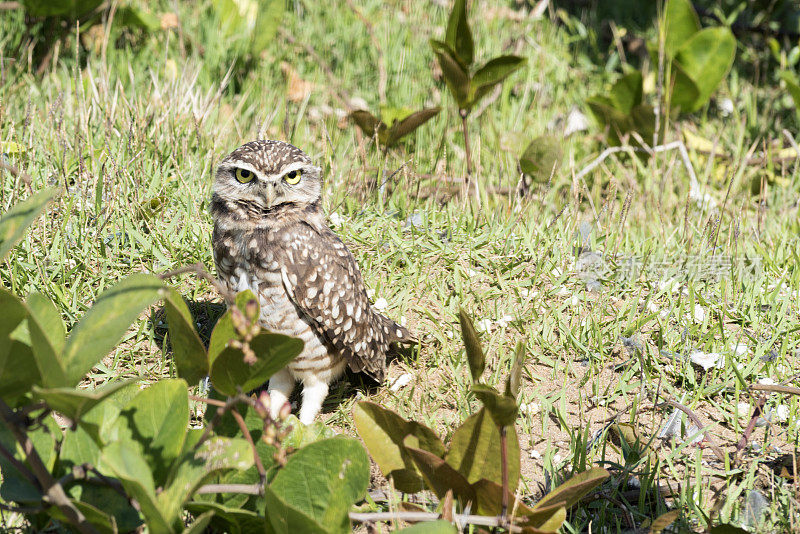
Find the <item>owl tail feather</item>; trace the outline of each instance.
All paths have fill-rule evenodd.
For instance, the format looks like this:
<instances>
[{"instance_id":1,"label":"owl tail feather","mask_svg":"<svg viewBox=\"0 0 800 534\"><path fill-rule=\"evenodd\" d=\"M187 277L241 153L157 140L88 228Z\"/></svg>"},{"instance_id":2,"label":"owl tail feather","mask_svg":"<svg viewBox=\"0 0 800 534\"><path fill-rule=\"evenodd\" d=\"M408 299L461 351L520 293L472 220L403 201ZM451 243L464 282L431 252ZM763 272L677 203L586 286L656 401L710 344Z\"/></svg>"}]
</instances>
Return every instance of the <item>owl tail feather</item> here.
<instances>
[{"instance_id":1,"label":"owl tail feather","mask_svg":"<svg viewBox=\"0 0 800 534\"><path fill-rule=\"evenodd\" d=\"M389 343L410 344L416 344L418 341L414 335L406 328L398 324L394 321L386 317L381 315L381 319L385 326L388 327L389 335Z\"/></svg>"}]
</instances>

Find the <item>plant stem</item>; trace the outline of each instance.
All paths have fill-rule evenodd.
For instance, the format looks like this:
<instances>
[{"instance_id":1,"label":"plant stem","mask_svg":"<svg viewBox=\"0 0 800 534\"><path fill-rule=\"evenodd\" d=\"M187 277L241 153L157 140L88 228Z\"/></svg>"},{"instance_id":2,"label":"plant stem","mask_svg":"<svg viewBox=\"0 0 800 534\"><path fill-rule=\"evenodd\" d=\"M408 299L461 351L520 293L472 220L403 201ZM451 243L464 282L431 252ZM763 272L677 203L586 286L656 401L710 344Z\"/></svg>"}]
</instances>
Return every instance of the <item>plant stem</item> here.
<instances>
[{"instance_id":1,"label":"plant stem","mask_svg":"<svg viewBox=\"0 0 800 534\"><path fill-rule=\"evenodd\" d=\"M468 182L471 181L472 174L471 153L467 123L468 110L464 109L458 110L462 120L462 126L465 146L465 150L467 171L467 176Z\"/></svg>"},{"instance_id":2,"label":"plant stem","mask_svg":"<svg viewBox=\"0 0 800 534\"><path fill-rule=\"evenodd\" d=\"M501 463L502 479L502 499L501 518L504 522L507 516L509 487L508 474L507 443L507 427L503 425L500 429Z\"/></svg>"}]
</instances>

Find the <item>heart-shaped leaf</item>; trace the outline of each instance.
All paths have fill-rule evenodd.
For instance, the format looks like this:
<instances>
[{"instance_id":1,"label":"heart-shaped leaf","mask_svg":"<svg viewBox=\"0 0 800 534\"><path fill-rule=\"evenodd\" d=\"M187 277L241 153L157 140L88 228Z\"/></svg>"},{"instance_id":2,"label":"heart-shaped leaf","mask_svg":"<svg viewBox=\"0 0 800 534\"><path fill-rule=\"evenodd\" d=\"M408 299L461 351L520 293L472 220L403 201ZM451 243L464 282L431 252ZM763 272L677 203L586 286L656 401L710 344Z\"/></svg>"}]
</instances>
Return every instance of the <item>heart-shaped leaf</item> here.
<instances>
[{"instance_id":1,"label":"heart-shaped leaf","mask_svg":"<svg viewBox=\"0 0 800 534\"><path fill-rule=\"evenodd\" d=\"M421 474L428 488L434 492L440 499L444 497L448 491L452 490L454 495L461 500L463 504L476 502L475 492L466 477L443 459L436 455L422 449L411 447L409 441L405 445L418 470Z\"/></svg>"},{"instance_id":2,"label":"heart-shaped leaf","mask_svg":"<svg viewBox=\"0 0 800 534\"><path fill-rule=\"evenodd\" d=\"M555 533L560 529L566 517L566 509L559 504L533 509L520 502L515 502L515 492L509 489L507 499L510 506L512 502L517 526L535 529L536 534ZM494 482L482 479L473 484L476 493L478 514L487 516L500 515L502 511L502 486Z\"/></svg>"},{"instance_id":3,"label":"heart-shaped leaf","mask_svg":"<svg viewBox=\"0 0 800 534\"><path fill-rule=\"evenodd\" d=\"M195 384L209 374L210 368L206 350L194 325L194 321L188 307L178 292L174 289L170 289L165 300L165 307L174 362L178 376L190 384Z\"/></svg>"},{"instance_id":4,"label":"heart-shaped leaf","mask_svg":"<svg viewBox=\"0 0 800 534\"><path fill-rule=\"evenodd\" d=\"M684 111L691 112L697 110L707 102L713 92L729 71L734 61L736 48L736 39L728 28L707 28L696 33L679 48L675 55L675 60L686 74L695 84L698 90L698 98Z\"/></svg>"},{"instance_id":5,"label":"heart-shaped leaf","mask_svg":"<svg viewBox=\"0 0 800 534\"><path fill-rule=\"evenodd\" d=\"M463 309L459 309L459 319L462 335L471 375L473 382L477 382L480 378L485 368L485 356L477 332L469 315Z\"/></svg>"},{"instance_id":6,"label":"heart-shaped leaf","mask_svg":"<svg viewBox=\"0 0 800 534\"><path fill-rule=\"evenodd\" d=\"M83 415L99 403L122 388L136 381L136 379L130 380L119 380L103 386L95 390L81 390L70 388L41 388L33 385L33 397L45 401L49 407L67 417L74 422L78 422Z\"/></svg>"},{"instance_id":7,"label":"heart-shaped leaf","mask_svg":"<svg viewBox=\"0 0 800 534\"><path fill-rule=\"evenodd\" d=\"M454 432L445 460L457 470L472 484L482 478L502 484L502 477L500 435L499 428L494 422L486 409L484 408L467 418L461 426ZM511 425L507 430L507 438L508 479L510 488L516 488L519 478L520 459L519 454L519 442L515 428Z\"/></svg>"},{"instance_id":8,"label":"heart-shaped leaf","mask_svg":"<svg viewBox=\"0 0 800 534\"><path fill-rule=\"evenodd\" d=\"M113 348L144 309L154 303L165 291L162 281L155 276L144 274L133 274L101 294L90 309L73 329L65 345L61 360L64 367L68 385L73 386L77 385L88 371Z\"/></svg>"},{"instance_id":9,"label":"heart-shaped leaf","mask_svg":"<svg viewBox=\"0 0 800 534\"><path fill-rule=\"evenodd\" d=\"M539 183L549 183L560 165L562 157L561 141L550 135L544 135L535 138L529 143L519 160L521 170L535 181Z\"/></svg>"},{"instance_id":10,"label":"heart-shaped leaf","mask_svg":"<svg viewBox=\"0 0 800 534\"><path fill-rule=\"evenodd\" d=\"M386 124L366 110L355 110L350 113L349 117L362 131L365 135L371 138L378 133L379 137L381 133L387 129Z\"/></svg>"},{"instance_id":11,"label":"heart-shaped leaf","mask_svg":"<svg viewBox=\"0 0 800 534\"><path fill-rule=\"evenodd\" d=\"M267 506L266 514L276 534L287 534L297 532L307 532L342 533L350 531L349 510L352 505L364 496L369 480L369 460L361 444L356 440L342 436L338 436L308 445L290 456L286 465L280 470L266 490Z\"/></svg>"},{"instance_id":12,"label":"heart-shaped leaf","mask_svg":"<svg viewBox=\"0 0 800 534\"><path fill-rule=\"evenodd\" d=\"M436 56L442 71L447 86L457 103L460 109L468 109L470 91L470 79L467 70L457 61L455 53L450 46L443 42L431 39L430 44Z\"/></svg>"},{"instance_id":13,"label":"heart-shaped leaf","mask_svg":"<svg viewBox=\"0 0 800 534\"><path fill-rule=\"evenodd\" d=\"M101 463L104 469L108 469L121 482L127 493L136 500L151 532L174 533L173 525L178 517L168 517L164 515L159 506L155 491L155 484L152 477L152 468L145 459L136 445L129 441L115 441L103 449Z\"/></svg>"},{"instance_id":14,"label":"heart-shaped leaf","mask_svg":"<svg viewBox=\"0 0 800 534\"><path fill-rule=\"evenodd\" d=\"M641 104L643 93L643 80L641 72L637 71L633 71L617 80L612 87L609 96L609 98L615 109L619 110L623 115L629 115L634 106Z\"/></svg>"},{"instance_id":15,"label":"heart-shaped leaf","mask_svg":"<svg viewBox=\"0 0 800 534\"><path fill-rule=\"evenodd\" d=\"M303 351L304 343L301 339L270 332L263 330L250 341L250 346L256 357L256 362L251 365L244 361L244 353L239 349L231 347L225 348L214 361L211 370L211 379L214 386L221 393L232 396L237 394L239 388L245 392L249 391L263 384L274 374L282 369Z\"/></svg>"},{"instance_id":16,"label":"heart-shaped leaf","mask_svg":"<svg viewBox=\"0 0 800 534\"><path fill-rule=\"evenodd\" d=\"M575 504L582 498L602 483L605 479L609 477L609 473L605 469L599 468L592 468L588 470L575 475L552 491L534 506L533 510L539 510L543 508L552 506L557 504L566 508L569 508Z\"/></svg>"},{"instance_id":17,"label":"heart-shaped leaf","mask_svg":"<svg viewBox=\"0 0 800 534\"><path fill-rule=\"evenodd\" d=\"M438 114L441 111L439 107L425 109L412 113L390 127L386 145L392 146L403 137L407 135Z\"/></svg>"},{"instance_id":18,"label":"heart-shaped leaf","mask_svg":"<svg viewBox=\"0 0 800 534\"><path fill-rule=\"evenodd\" d=\"M444 455L444 446L432 430L418 422L405 420L394 412L374 403L363 401L356 404L353 414L353 419L356 429L384 476L392 477L395 488L406 493L416 493L424 488L423 480L405 446L405 439L410 438L411 447L422 449L440 457Z\"/></svg>"},{"instance_id":19,"label":"heart-shaped leaf","mask_svg":"<svg viewBox=\"0 0 800 534\"><path fill-rule=\"evenodd\" d=\"M56 188L49 188L38 192L27 199L14 205L0 218L0 260L4 258L6 255L22 237L29 226L44 210L47 204L54 198L58 191Z\"/></svg>"},{"instance_id":20,"label":"heart-shaped leaf","mask_svg":"<svg viewBox=\"0 0 800 534\"><path fill-rule=\"evenodd\" d=\"M665 52L667 58L673 58L680 47L696 33L700 30L700 22L690 0L667 0L664 10Z\"/></svg>"},{"instance_id":21,"label":"heart-shaped leaf","mask_svg":"<svg viewBox=\"0 0 800 534\"><path fill-rule=\"evenodd\" d=\"M471 91L470 98L470 105L474 105L494 88L498 84L504 80L514 72L524 66L527 60L524 58L512 55L505 55L494 58L478 69L472 77L470 84Z\"/></svg>"},{"instance_id":22,"label":"heart-shaped leaf","mask_svg":"<svg viewBox=\"0 0 800 534\"><path fill-rule=\"evenodd\" d=\"M467 15L466 0L455 0L452 10L449 16L446 30L445 43L455 52L455 56L464 70L468 70L473 61L474 49L474 45L471 31L468 24Z\"/></svg>"},{"instance_id":23,"label":"heart-shaped leaf","mask_svg":"<svg viewBox=\"0 0 800 534\"><path fill-rule=\"evenodd\" d=\"M66 376L60 358L65 342L66 331L60 314L51 301L39 293L32 293L28 298L26 305L28 312L28 324L35 361L41 375L43 384L47 387L58 387L67 385Z\"/></svg>"},{"instance_id":24,"label":"heart-shaped leaf","mask_svg":"<svg viewBox=\"0 0 800 534\"><path fill-rule=\"evenodd\" d=\"M251 533L272 534L272 530L266 517L255 512L237 507L230 507L217 503L205 501L194 501L186 504L186 509L191 513L197 515L210 511L215 512L210 524L215 528L222 532L228 532L232 534L247 534Z\"/></svg>"}]
</instances>

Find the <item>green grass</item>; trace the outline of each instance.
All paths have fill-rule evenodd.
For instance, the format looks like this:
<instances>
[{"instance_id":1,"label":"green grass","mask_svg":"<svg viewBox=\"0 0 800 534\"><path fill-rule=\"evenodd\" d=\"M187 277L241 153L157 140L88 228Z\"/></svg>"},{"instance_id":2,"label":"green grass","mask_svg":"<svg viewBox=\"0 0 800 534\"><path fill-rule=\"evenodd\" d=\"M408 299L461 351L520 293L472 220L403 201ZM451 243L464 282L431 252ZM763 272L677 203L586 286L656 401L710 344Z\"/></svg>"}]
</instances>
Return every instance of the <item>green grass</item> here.
<instances>
[{"instance_id":1,"label":"green grass","mask_svg":"<svg viewBox=\"0 0 800 534\"><path fill-rule=\"evenodd\" d=\"M501 385L510 367L515 344L522 339L528 354L518 427L523 458L522 499L536 500L550 483L595 463L614 470L614 482L571 514L563 532L640 528L667 509L681 509L681 525L699 530L707 526L709 509L717 507L716 521L744 522L746 491L758 489L770 502L760 532L798 529L797 487L773 472L771 461L796 449L800 408L797 398L770 394L767 407L787 406L789 418L756 429L740 464L723 466L707 447L655 438L672 409L654 405L671 398L694 410L721 448L732 452L753 410L746 386L768 377L778 383L796 381L800 351L797 163L742 164L751 145L786 144L780 130L798 128L776 83L757 82L738 65L717 95L731 97L738 106L731 117L721 117L715 105L670 125L669 140L688 130L719 145L720 159L689 149L701 185L725 210L709 212L687 203L688 179L676 152L649 159L612 156L581 182L572 178L604 148L595 126L564 139L564 164L549 186L540 185L529 200L490 193L493 187L514 187L518 179L514 150L560 121L615 76L607 67L621 62L614 46L602 49L607 65L593 65L588 43L551 19L515 21L502 13L472 22L483 59L513 49L516 38L529 65L510 79L495 102L469 124L484 206L446 195L425 196L446 185L442 177L463 177L465 165L460 125L446 87L431 78L433 56L424 37L440 35L448 13L433 2L369 2L359 6L372 23L385 60L389 105L442 105L443 112L411 136L402 148L384 155L326 108L342 109L320 64L280 36L249 71L237 70L224 82L233 61L230 43L220 40L207 4L180 3L186 58L175 30L128 37L114 29L104 56L97 34L86 34L81 48L71 34L38 78L35 53L30 65L17 13L0 20L0 53L5 65L0 94L0 141L20 143L25 151L7 158L32 176L34 190L56 184L65 190L0 269L2 284L22 296L38 290L55 301L70 326L82 316L97 294L131 272L161 272L198 261L212 268L208 203L215 162L238 145L259 136L290 141L305 150L324 168L324 208L342 220L335 228L355 254L375 298L386 298L390 317L403 317L423 341L420 351L391 365L388 381L409 372L412 382L394 392L387 384L364 390L357 379L335 385L322 417L342 432L352 433L352 405L364 395L432 427L446 437L479 405L471 393L456 313L463 306L477 321L491 321L482 337L489 359L485 381ZM376 54L365 26L344 3L298 2L284 19L285 28L299 41L312 46L331 69L342 91L378 109ZM170 359L158 347L159 334L147 315L92 375L98 384L125 375L153 381L170 374ZM575 266L580 246L601 252L620 266L648 262L641 276L605 278L601 291L588 291ZM660 459L657 468L613 445L607 436L611 417L631 424ZM717 280L692 279L674 291L659 282L686 274L685 260L712 266L712 253L734 262ZM289 101L280 63L286 61L315 88L300 102ZM187 299L198 302L221 301L207 282L187 276L176 282ZM10 174L1 172L0 203L4 210L28 194ZM693 350L722 353L725 364L706 372L684 357ZM402 167L381 192L375 188L380 168L392 172ZM654 499L654 485L669 486L672 495ZM634 338L642 349L628 351L621 338ZM734 357L731 346L743 342L748 353ZM757 196L750 190L763 179L769 185ZM154 12L172 11L173 3L161 1ZM738 416L738 403L748 403L748 416ZM415 213L422 221L416 226L405 223ZM635 474L642 490L627 482Z\"/></svg>"}]
</instances>

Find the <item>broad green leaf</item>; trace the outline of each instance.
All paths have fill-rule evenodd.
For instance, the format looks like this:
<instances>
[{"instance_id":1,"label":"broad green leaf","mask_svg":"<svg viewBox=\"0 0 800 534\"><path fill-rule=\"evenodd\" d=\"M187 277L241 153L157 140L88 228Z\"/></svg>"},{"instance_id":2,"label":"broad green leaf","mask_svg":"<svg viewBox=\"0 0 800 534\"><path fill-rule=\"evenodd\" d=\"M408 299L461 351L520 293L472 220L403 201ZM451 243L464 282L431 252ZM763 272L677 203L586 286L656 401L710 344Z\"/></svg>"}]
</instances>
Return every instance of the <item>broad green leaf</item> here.
<instances>
[{"instance_id":1,"label":"broad green leaf","mask_svg":"<svg viewBox=\"0 0 800 534\"><path fill-rule=\"evenodd\" d=\"M640 104L642 100L643 90L643 79L640 71L634 71L617 80L612 87L609 96L609 98L615 108L625 115L629 115L634 107Z\"/></svg>"},{"instance_id":2,"label":"broad green leaf","mask_svg":"<svg viewBox=\"0 0 800 534\"><path fill-rule=\"evenodd\" d=\"M535 138L529 143L519 160L521 170L535 181L539 183L549 183L554 176L561 163L562 156L561 141L550 135L544 135Z\"/></svg>"},{"instance_id":3,"label":"broad green leaf","mask_svg":"<svg viewBox=\"0 0 800 534\"><path fill-rule=\"evenodd\" d=\"M39 293L32 293L28 298L26 304L28 311L28 325L31 338L31 344L37 366L44 386L49 387L59 387L67 385L67 381L64 370L60 361L60 356L65 343L66 331L60 314L51 301Z\"/></svg>"},{"instance_id":4,"label":"broad green leaf","mask_svg":"<svg viewBox=\"0 0 800 534\"><path fill-rule=\"evenodd\" d=\"M211 366L222 351L226 349L230 341L238 337L235 331L231 317L231 311L229 308L217 321L211 334L208 350L209 365ZM244 312L247 302L251 300L258 300L252 291L246 290L236 294L235 302L240 311Z\"/></svg>"},{"instance_id":5,"label":"broad green leaf","mask_svg":"<svg viewBox=\"0 0 800 534\"><path fill-rule=\"evenodd\" d=\"M381 121L385 123L389 127L393 126L413 113L412 109L406 106L399 107L382 104L380 107L380 115Z\"/></svg>"},{"instance_id":6,"label":"broad green leaf","mask_svg":"<svg viewBox=\"0 0 800 534\"><path fill-rule=\"evenodd\" d=\"M268 46L275 37L284 12L286 3L285 0L256 0L257 8L257 14L253 31L250 51L253 56L259 56Z\"/></svg>"},{"instance_id":7,"label":"broad green leaf","mask_svg":"<svg viewBox=\"0 0 800 534\"><path fill-rule=\"evenodd\" d=\"M477 396L491 416L497 426L502 427L514 424L518 411L518 407L516 401L513 397L501 394L496 390L488 385L480 384L473 384L471 390Z\"/></svg>"},{"instance_id":8,"label":"broad green leaf","mask_svg":"<svg viewBox=\"0 0 800 534\"><path fill-rule=\"evenodd\" d=\"M210 369L208 357L205 347L194 325L194 321L188 307L179 293L175 289L170 289L165 300L165 308L173 357L178 377L183 379L189 384L196 384L209 374Z\"/></svg>"},{"instance_id":9,"label":"broad green leaf","mask_svg":"<svg viewBox=\"0 0 800 534\"><path fill-rule=\"evenodd\" d=\"M118 7L114 16L113 23L116 26L126 28L134 27L151 32L158 31L161 27L159 18L152 13L133 6L129 5L123 5Z\"/></svg>"},{"instance_id":10,"label":"broad green leaf","mask_svg":"<svg viewBox=\"0 0 800 534\"><path fill-rule=\"evenodd\" d=\"M477 332L474 327L472 320L465 310L459 309L459 320L462 333L462 338L464 343L470 371L473 382L477 382L480 378L485 368L485 356Z\"/></svg>"},{"instance_id":11,"label":"broad green leaf","mask_svg":"<svg viewBox=\"0 0 800 534\"><path fill-rule=\"evenodd\" d=\"M423 480L404 444L407 437L411 438L413 447L423 449L440 457L444 455L444 446L432 430L416 421L407 421L392 411L374 403L363 401L356 404L353 414L353 420L359 435L364 442L373 459L377 464L384 476L392 477L395 488L406 493L415 493L423 489Z\"/></svg>"},{"instance_id":12,"label":"broad green leaf","mask_svg":"<svg viewBox=\"0 0 800 534\"><path fill-rule=\"evenodd\" d=\"M168 474L171 463L179 457L183 447L189 422L188 392L186 383L180 379L162 380L139 392L121 411L116 423L119 430L119 439L138 444L141 448L143 457L152 468L156 483L162 485Z\"/></svg>"},{"instance_id":13,"label":"broad green leaf","mask_svg":"<svg viewBox=\"0 0 800 534\"><path fill-rule=\"evenodd\" d=\"M422 522L407 528L396 530L395 533L410 534L457 534L458 532L457 528L447 520L438 520L436 521L428 521Z\"/></svg>"},{"instance_id":14,"label":"broad green leaf","mask_svg":"<svg viewBox=\"0 0 800 534\"><path fill-rule=\"evenodd\" d=\"M226 347L214 361L211 370L211 380L215 388L222 393L228 395L236 395L239 387L245 393L263 384L274 374L282 369L298 355L303 351L304 343L301 339L262 330L250 341L250 345L256 356L257 361L251 365L244 361L244 355L241 350L231 347Z\"/></svg>"},{"instance_id":15,"label":"broad green leaf","mask_svg":"<svg viewBox=\"0 0 800 534\"><path fill-rule=\"evenodd\" d=\"M88 13L98 7L102 2L102 0L22 0L22 4L29 15L36 17L63 16L68 16L72 18L77 18Z\"/></svg>"},{"instance_id":16,"label":"broad green leaf","mask_svg":"<svg viewBox=\"0 0 800 534\"><path fill-rule=\"evenodd\" d=\"M155 276L143 274L133 274L101 294L70 334L63 352L62 360L69 385L77 385L88 371L115 346L144 309L154 303L165 291L162 281Z\"/></svg>"},{"instance_id":17,"label":"broad green leaf","mask_svg":"<svg viewBox=\"0 0 800 534\"><path fill-rule=\"evenodd\" d=\"M5 154L18 154L23 153L27 150L21 145L13 141L0 141L0 153Z\"/></svg>"},{"instance_id":18,"label":"broad green leaf","mask_svg":"<svg viewBox=\"0 0 800 534\"><path fill-rule=\"evenodd\" d=\"M230 507L212 502L202 502L196 501L187 503L186 508L190 513L197 515L210 511L215 512L210 524L216 529L233 534L244 534L257 533L270 534L272 531L267 518L254 512L236 507Z\"/></svg>"},{"instance_id":19,"label":"broad green leaf","mask_svg":"<svg viewBox=\"0 0 800 534\"><path fill-rule=\"evenodd\" d=\"M366 110L355 110L348 115L352 121L358 126L367 137L371 138L378 132L380 138L381 132L385 132L387 128L386 124Z\"/></svg>"},{"instance_id":20,"label":"broad green leaf","mask_svg":"<svg viewBox=\"0 0 800 534\"><path fill-rule=\"evenodd\" d=\"M6 255L22 237L29 226L44 210L47 204L54 198L58 191L56 188L48 188L34 194L25 200L16 204L0 217L0 260L4 258Z\"/></svg>"},{"instance_id":21,"label":"broad green leaf","mask_svg":"<svg viewBox=\"0 0 800 534\"><path fill-rule=\"evenodd\" d=\"M675 56L675 61L698 88L698 96L691 106L683 109L688 112L695 111L704 105L709 99L711 95L730 70L735 57L736 47L736 39L728 28L707 28L696 33L679 48Z\"/></svg>"},{"instance_id":22,"label":"broad green leaf","mask_svg":"<svg viewBox=\"0 0 800 534\"><path fill-rule=\"evenodd\" d=\"M69 428L64 434L59 457L59 463L60 467L65 473L70 471L72 467L84 464L88 464L94 466L98 466L101 452L99 447L85 429L79 426L73 430Z\"/></svg>"},{"instance_id":23,"label":"broad green leaf","mask_svg":"<svg viewBox=\"0 0 800 534\"><path fill-rule=\"evenodd\" d=\"M87 481L77 481L66 488L68 495L77 502L90 506L102 512L112 518L119 532L127 533L135 530L142 525L143 521L139 513L132 505L128 498L120 494L117 489ZM96 461L91 465L97 465Z\"/></svg>"},{"instance_id":24,"label":"broad green leaf","mask_svg":"<svg viewBox=\"0 0 800 534\"><path fill-rule=\"evenodd\" d=\"M700 91L697 85L687 73L683 69L679 63L673 62L671 66L671 89L669 105L671 110L680 112L690 110L697 100L698 102Z\"/></svg>"},{"instance_id":25,"label":"broad green leaf","mask_svg":"<svg viewBox=\"0 0 800 534\"><path fill-rule=\"evenodd\" d=\"M431 47L436 55L448 88L456 101L460 109L468 109L469 105L470 89L470 83L469 74L456 58L455 52L445 43L431 39L430 42Z\"/></svg>"},{"instance_id":26,"label":"broad green leaf","mask_svg":"<svg viewBox=\"0 0 800 534\"><path fill-rule=\"evenodd\" d=\"M348 513L353 504L363 497L369 481L369 460L361 444L356 440L342 436L338 436L311 444L291 455L287 463L278 473L267 489L267 515L273 528L277 534L325 532L325 533L350 532L350 524Z\"/></svg>"},{"instance_id":27,"label":"broad green leaf","mask_svg":"<svg viewBox=\"0 0 800 534\"><path fill-rule=\"evenodd\" d=\"M159 507L167 517L179 516L184 505L199 487L215 475L228 470L247 470L253 466L252 446L243 438L225 438L216 436L203 443L196 452L195 445L203 433L202 429L192 429L191 436L179 459L175 461L165 488L157 497Z\"/></svg>"},{"instance_id":28,"label":"broad green leaf","mask_svg":"<svg viewBox=\"0 0 800 534\"><path fill-rule=\"evenodd\" d=\"M602 483L605 479L609 477L609 473L605 469L599 468L592 468L573 476L550 492L540 501L532 509L537 510L557 504L566 508L573 506L582 498Z\"/></svg>"},{"instance_id":29,"label":"broad green leaf","mask_svg":"<svg viewBox=\"0 0 800 534\"><path fill-rule=\"evenodd\" d=\"M484 407L475 414L467 418L464 422L454 433L449 450L445 458L447 462L457 470L472 484L482 478L501 484L502 480L500 436L499 429ZM519 443L515 428L511 425L507 430L507 450L509 487L516 488L519 478L520 461L519 456Z\"/></svg>"},{"instance_id":30,"label":"broad green leaf","mask_svg":"<svg viewBox=\"0 0 800 534\"><path fill-rule=\"evenodd\" d=\"M423 478L428 489L432 491L442 500L448 491L452 490L454 495L464 504L476 502L475 491L463 474L459 472L442 458L425 450L412 447L410 441L405 444L407 450Z\"/></svg>"},{"instance_id":31,"label":"broad green leaf","mask_svg":"<svg viewBox=\"0 0 800 534\"><path fill-rule=\"evenodd\" d=\"M466 0L455 0L452 11L449 16L446 31L445 41L450 48L455 52L455 56L465 71L469 71L468 70L473 61L474 49L473 39L467 18Z\"/></svg>"},{"instance_id":32,"label":"broad green leaf","mask_svg":"<svg viewBox=\"0 0 800 534\"><path fill-rule=\"evenodd\" d=\"M126 425L118 425L117 420L125 407L140 391L137 383L133 382L121 387L116 391L110 394L101 402L88 409L78 421L79 426L88 433L99 447L120 439L120 428L128 429Z\"/></svg>"},{"instance_id":33,"label":"broad green leaf","mask_svg":"<svg viewBox=\"0 0 800 534\"><path fill-rule=\"evenodd\" d=\"M696 33L700 30L700 25L699 20L690 0L667 0L664 11L665 53L667 58L673 58L680 47Z\"/></svg>"},{"instance_id":34,"label":"broad green leaf","mask_svg":"<svg viewBox=\"0 0 800 534\"><path fill-rule=\"evenodd\" d=\"M788 91L791 96L794 103L796 112L800 113L800 85L792 72L788 71L784 71L780 73L780 77L784 82Z\"/></svg>"},{"instance_id":35,"label":"broad green leaf","mask_svg":"<svg viewBox=\"0 0 800 534\"><path fill-rule=\"evenodd\" d=\"M37 386L33 386L33 396L46 402L49 407L67 417L74 422L78 422L84 414L108 397L137 379L131 380L119 380L103 386L95 390L67 388L41 388Z\"/></svg>"},{"instance_id":36,"label":"broad green leaf","mask_svg":"<svg viewBox=\"0 0 800 534\"><path fill-rule=\"evenodd\" d=\"M290 426L291 430L288 436L283 439L282 443L285 448L299 449L305 446L323 439L331 438L338 434L330 427L321 421L315 421L311 424L307 425L302 424L293 413L285 420L284 424Z\"/></svg>"},{"instance_id":37,"label":"broad green leaf","mask_svg":"<svg viewBox=\"0 0 800 534\"><path fill-rule=\"evenodd\" d=\"M37 367L34 362L35 360L30 346L17 340L11 340L7 347L5 355L0 361L0 397L10 406L15 407L18 401L24 398L34 384L41 383L42 379Z\"/></svg>"},{"instance_id":38,"label":"broad green leaf","mask_svg":"<svg viewBox=\"0 0 800 534\"><path fill-rule=\"evenodd\" d=\"M412 113L390 127L386 145L392 146L403 137L407 135L438 114L441 111L439 107L425 109Z\"/></svg>"},{"instance_id":39,"label":"broad green leaf","mask_svg":"<svg viewBox=\"0 0 800 534\"><path fill-rule=\"evenodd\" d=\"M470 83L470 105L474 105L494 88L495 86L503 81L514 72L524 66L527 60L521 57L510 55L495 57L475 72Z\"/></svg>"},{"instance_id":40,"label":"broad green leaf","mask_svg":"<svg viewBox=\"0 0 800 534\"><path fill-rule=\"evenodd\" d=\"M27 326L24 321L28 313L27 309L20 299L0 286L0 307L3 311L3 318L0 322L0 398L13 405L18 397L28 392L32 385L41 381L41 376L35 364L31 347L19 340L16 334L19 328Z\"/></svg>"},{"instance_id":41,"label":"broad green leaf","mask_svg":"<svg viewBox=\"0 0 800 534\"><path fill-rule=\"evenodd\" d=\"M128 494L137 500L150 532L173 533L173 525L178 517L168 517L163 514L158 505L152 473L155 466L151 467L142 455L136 445L127 441L117 441L104 448L101 460L103 467L111 471L115 477L119 479Z\"/></svg>"},{"instance_id":42,"label":"broad green leaf","mask_svg":"<svg viewBox=\"0 0 800 534\"><path fill-rule=\"evenodd\" d=\"M2 484L0 484L0 499L6 502L31 503L37 503L41 501L42 497L37 484L34 484L18 470L4 455L0 454L0 472L2 472ZM52 471L56 461L57 438L61 438L61 431L53 417L47 415L40 426L26 433L46 468ZM12 431L0 421L0 445L7 451L11 452L15 459L25 464L27 461L27 457L21 446L17 441Z\"/></svg>"}]
</instances>

